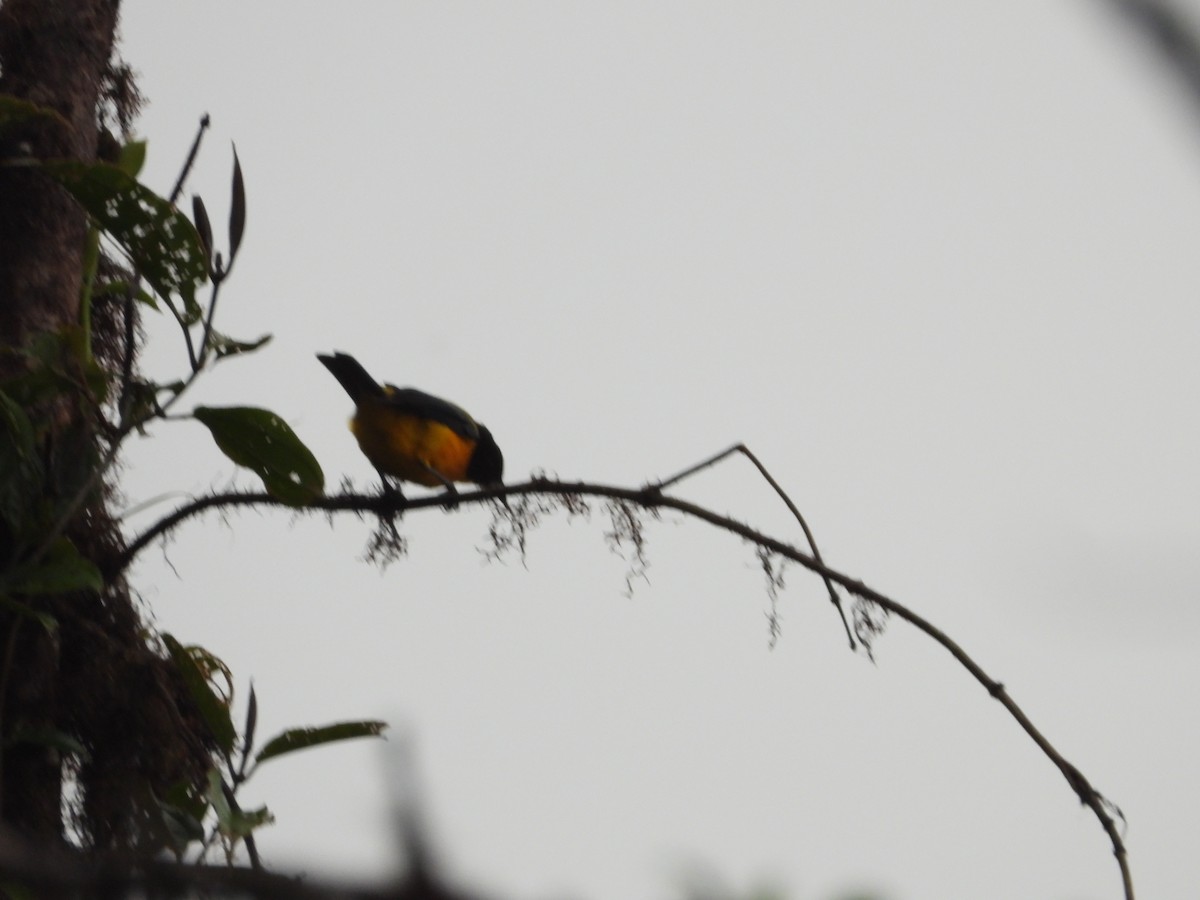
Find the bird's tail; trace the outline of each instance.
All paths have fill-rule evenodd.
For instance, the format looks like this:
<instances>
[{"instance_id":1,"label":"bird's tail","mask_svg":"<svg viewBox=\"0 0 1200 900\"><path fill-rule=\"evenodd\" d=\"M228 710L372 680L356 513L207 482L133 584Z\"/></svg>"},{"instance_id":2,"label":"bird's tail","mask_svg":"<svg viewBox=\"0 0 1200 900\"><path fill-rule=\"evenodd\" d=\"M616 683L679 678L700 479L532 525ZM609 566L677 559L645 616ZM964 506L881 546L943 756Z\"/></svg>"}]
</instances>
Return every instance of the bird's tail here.
<instances>
[{"instance_id":1,"label":"bird's tail","mask_svg":"<svg viewBox=\"0 0 1200 900\"><path fill-rule=\"evenodd\" d=\"M336 352L331 355L318 354L317 358L334 376L356 404L362 399L375 396L381 396L385 393L383 387L373 379L356 359L347 354Z\"/></svg>"}]
</instances>

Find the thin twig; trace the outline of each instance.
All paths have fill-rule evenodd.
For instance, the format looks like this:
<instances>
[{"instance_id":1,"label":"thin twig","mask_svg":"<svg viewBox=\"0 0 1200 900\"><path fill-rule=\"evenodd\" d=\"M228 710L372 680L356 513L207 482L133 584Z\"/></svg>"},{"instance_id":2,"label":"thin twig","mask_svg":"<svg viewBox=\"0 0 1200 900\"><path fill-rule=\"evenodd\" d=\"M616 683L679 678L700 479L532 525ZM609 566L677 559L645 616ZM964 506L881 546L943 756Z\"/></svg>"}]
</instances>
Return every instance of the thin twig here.
<instances>
[{"instance_id":1,"label":"thin twig","mask_svg":"<svg viewBox=\"0 0 1200 900\"><path fill-rule=\"evenodd\" d=\"M251 863L251 868L260 872L263 868L253 833L249 832L242 837ZM237 801L234 788L222 778L221 785L223 794L233 813L241 815L243 811Z\"/></svg>"},{"instance_id":2,"label":"thin twig","mask_svg":"<svg viewBox=\"0 0 1200 900\"><path fill-rule=\"evenodd\" d=\"M224 280L224 274L214 269L211 274L213 287L208 312L205 319L200 345L197 368L201 368L205 365L210 349L210 343L214 318L221 285Z\"/></svg>"},{"instance_id":3,"label":"thin twig","mask_svg":"<svg viewBox=\"0 0 1200 900\"><path fill-rule=\"evenodd\" d=\"M733 454L741 451L744 445L736 444L684 470L665 480L658 482L652 486L652 490L661 491L699 472L712 466Z\"/></svg>"},{"instance_id":4,"label":"thin twig","mask_svg":"<svg viewBox=\"0 0 1200 900\"><path fill-rule=\"evenodd\" d=\"M739 443L653 486L652 490L661 491L703 470L713 466L734 453L741 453L756 467L762 476L783 501L804 532L808 545L817 561L822 559L813 533L799 509L754 453L744 444ZM841 600L830 578L822 576L830 597L841 619L852 651L857 649L855 637L844 610Z\"/></svg>"},{"instance_id":5,"label":"thin twig","mask_svg":"<svg viewBox=\"0 0 1200 900\"><path fill-rule=\"evenodd\" d=\"M124 352L122 360L121 381L117 407L118 423L122 425L127 417L131 399L130 393L133 377L133 364L136 340L136 324L135 320L136 304L136 296L140 282L140 275L133 269L130 273L130 283L123 298L124 324Z\"/></svg>"},{"instance_id":6,"label":"thin twig","mask_svg":"<svg viewBox=\"0 0 1200 900\"><path fill-rule=\"evenodd\" d=\"M132 382L135 335L134 315L136 295L141 281L140 275L135 266L131 271L130 286L124 297L125 331L125 350L122 362L121 385L118 404L119 420L123 423L127 414L128 393ZM198 155L202 139L210 124L209 114L203 114L188 155L183 164L169 197L169 201L172 205L176 203ZM166 298L168 306L181 326L187 331L182 318L168 298ZM194 354L188 340L190 361L194 362Z\"/></svg>"},{"instance_id":7,"label":"thin twig","mask_svg":"<svg viewBox=\"0 0 1200 900\"><path fill-rule=\"evenodd\" d=\"M176 204L197 157L203 137L210 124L210 117L206 112L202 117L194 139L180 172L169 196L169 201L172 205ZM187 322L169 297L163 297L164 301L182 330L190 366L194 372L199 369L200 359L195 349Z\"/></svg>"},{"instance_id":8,"label":"thin twig","mask_svg":"<svg viewBox=\"0 0 1200 900\"><path fill-rule=\"evenodd\" d=\"M202 139L210 124L210 117L206 112L201 118L197 132L185 161L174 186L169 196L169 202L174 205L182 192L184 184L193 166L199 150Z\"/></svg>"}]
</instances>

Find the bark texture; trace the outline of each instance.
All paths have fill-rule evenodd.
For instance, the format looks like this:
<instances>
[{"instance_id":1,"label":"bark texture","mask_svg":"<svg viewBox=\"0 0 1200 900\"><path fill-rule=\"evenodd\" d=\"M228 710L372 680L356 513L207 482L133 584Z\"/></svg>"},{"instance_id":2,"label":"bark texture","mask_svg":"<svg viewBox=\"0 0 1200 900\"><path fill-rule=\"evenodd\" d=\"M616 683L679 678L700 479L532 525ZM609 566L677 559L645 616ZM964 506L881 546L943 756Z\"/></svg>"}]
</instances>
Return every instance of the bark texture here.
<instances>
[{"instance_id":1,"label":"bark texture","mask_svg":"<svg viewBox=\"0 0 1200 900\"><path fill-rule=\"evenodd\" d=\"M163 837L157 803L174 784L202 782L212 745L175 667L162 654L138 613L128 586L118 578L100 590L15 598L58 622L54 632L0 607L0 821L43 844L71 837L95 848L152 849ZM113 144L100 119L110 117L126 126L138 99L126 67L112 63L120 0L4 0L0 8L0 92L56 113L7 123L0 133L0 383L29 369L28 349L42 336L60 334L79 323L87 218L67 193L27 161L62 158L93 162L102 141ZM94 392L79 378L78 389L62 388L24 408L37 434L37 495L20 527L0 523L0 569L19 566L36 556L55 519L70 514L65 534L80 553L106 572L123 547L123 537L109 509L112 486L92 475L115 435ZM91 314L94 361L110 373L110 392L117 392L131 328L124 327L133 307L115 299L96 299ZM63 753L61 740L46 735L69 737L86 752ZM76 789L63 795L69 778Z\"/></svg>"}]
</instances>

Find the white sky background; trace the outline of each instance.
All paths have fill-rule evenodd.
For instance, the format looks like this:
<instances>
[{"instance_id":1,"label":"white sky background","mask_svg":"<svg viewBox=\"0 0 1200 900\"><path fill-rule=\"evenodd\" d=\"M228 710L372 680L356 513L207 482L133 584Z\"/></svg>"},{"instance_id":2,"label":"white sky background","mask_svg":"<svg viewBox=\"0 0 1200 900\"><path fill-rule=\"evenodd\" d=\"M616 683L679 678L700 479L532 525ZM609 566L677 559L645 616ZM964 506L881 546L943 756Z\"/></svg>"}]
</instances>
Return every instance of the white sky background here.
<instances>
[{"instance_id":1,"label":"white sky background","mask_svg":"<svg viewBox=\"0 0 1200 900\"><path fill-rule=\"evenodd\" d=\"M367 489L375 478L344 427L351 405L312 354L350 350L382 380L418 386L459 402L494 430L514 481L534 470L634 486L670 474L740 439L754 449L804 510L829 561L939 624L1003 682L1054 744L1126 812L1133 877L1145 898L1193 898L1200 876L1196 847L1200 496L1200 303L1200 129L1179 88L1104 8L1085 3L495 4L160 3L126 0L123 47L151 101L139 128L151 142L146 181L167 192L202 112L215 120L191 185L223 223L233 140L248 182L249 222L241 259L222 296L218 328L240 337L276 335L264 352L223 366L194 391L196 403L265 405L284 416L320 458L332 488L345 474ZM292 725L381 716L412 738L432 828L450 872L497 897L647 900L677 894L682 872L706 866L738 890L769 882L804 900L869 886L892 900L951 897L1083 900L1120 897L1118 873L1100 826L1016 725L942 650L897 622L877 646L877 666L850 653L818 579L791 569L779 646L768 651L764 583L748 546L672 515L650 528L651 581L624 597L624 563L604 547L605 522L550 521L534 534L528 564L482 565L487 512L409 516L410 558L381 574L360 560L370 523L299 521L276 511L194 521L136 566L135 580L162 628L212 649L258 688L262 737ZM369 878L390 871L387 756L374 741L297 755L264 768L245 796L278 815L259 843L270 865ZM173 423L128 453L128 503L176 492L128 523L136 533L187 497L236 477L198 424ZM786 512L745 463L731 462L680 492L799 543ZM164 320L145 356L152 376L182 373L183 348Z\"/></svg>"}]
</instances>

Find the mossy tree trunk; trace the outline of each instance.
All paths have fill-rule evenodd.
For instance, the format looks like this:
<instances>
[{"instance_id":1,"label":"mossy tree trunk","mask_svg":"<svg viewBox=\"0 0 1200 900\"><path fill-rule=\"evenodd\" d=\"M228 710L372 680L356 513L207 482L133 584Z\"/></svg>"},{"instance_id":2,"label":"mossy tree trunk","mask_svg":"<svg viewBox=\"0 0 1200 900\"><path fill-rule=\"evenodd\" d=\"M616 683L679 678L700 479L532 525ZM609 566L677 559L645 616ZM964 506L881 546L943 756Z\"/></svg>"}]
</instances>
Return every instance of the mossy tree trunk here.
<instances>
[{"instance_id":1,"label":"mossy tree trunk","mask_svg":"<svg viewBox=\"0 0 1200 900\"><path fill-rule=\"evenodd\" d=\"M115 146L103 123L112 118L125 127L138 100L120 94L128 71L112 61L120 0L4 0L0 6L0 93L56 114L6 121L0 133L0 390L33 367L31 350L49 337L66 348L83 323L92 325L84 358L106 375L107 394L67 367L58 389L21 405L36 437L34 455L33 496L20 498L28 528L15 527L13 478L6 479L0 521L0 594L4 593L3 575L46 556L46 548L61 534L102 573L122 550L122 536L109 510L113 487L97 467L119 434L114 398L127 378L136 330L133 305L119 297L92 298L87 318L80 314L88 221L77 203L30 160L66 159L95 162L99 148ZM93 848L153 848L161 828L155 803L174 785L203 783L210 747L178 674L145 629L123 578L109 577L101 590L5 597L0 620L0 822L44 843L73 839ZM42 619L13 613L34 610ZM63 795L69 777L75 789Z\"/></svg>"},{"instance_id":2,"label":"mossy tree trunk","mask_svg":"<svg viewBox=\"0 0 1200 900\"><path fill-rule=\"evenodd\" d=\"M97 108L117 24L119 0L6 0L0 8L0 92L58 112L62 120L35 120L6 131L0 156L94 160L98 141ZM39 333L58 331L77 320L87 220L77 205L37 169L17 167L0 168L0 377L15 374L22 366L21 353ZM4 726L19 721L27 728L55 727L61 647L46 631L9 618L4 622L6 683ZM3 749L0 815L6 823L41 839L62 838L62 766L57 752L44 744L20 743ZM64 397L60 402L37 412L49 419L48 439L79 432L80 418L87 414L72 397ZM12 547L2 555L11 562Z\"/></svg>"}]
</instances>

